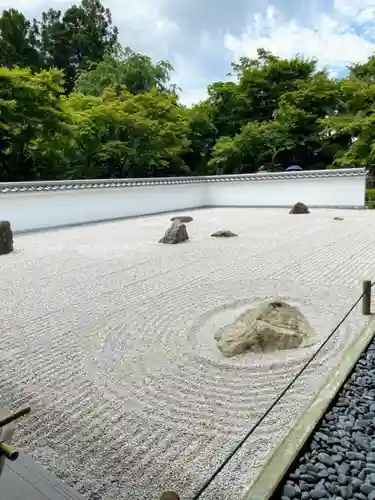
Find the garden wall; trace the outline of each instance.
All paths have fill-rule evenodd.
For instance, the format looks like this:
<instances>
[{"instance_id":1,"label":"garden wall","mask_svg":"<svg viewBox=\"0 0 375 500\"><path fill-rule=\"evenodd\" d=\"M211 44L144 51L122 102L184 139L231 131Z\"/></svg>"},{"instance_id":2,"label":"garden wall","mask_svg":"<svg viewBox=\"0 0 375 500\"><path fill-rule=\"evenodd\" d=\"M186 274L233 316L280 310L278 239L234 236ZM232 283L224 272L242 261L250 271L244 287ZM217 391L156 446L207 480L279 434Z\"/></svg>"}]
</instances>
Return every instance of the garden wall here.
<instances>
[{"instance_id":1,"label":"garden wall","mask_svg":"<svg viewBox=\"0 0 375 500\"><path fill-rule=\"evenodd\" d=\"M350 208L364 208L365 202L366 174L364 169L342 169L336 170L252 174L245 175L138 179L84 180L11 183L0 183L0 219L11 221L14 231L25 231L109 220L210 206L284 207L289 208L299 200L311 207Z\"/></svg>"}]
</instances>

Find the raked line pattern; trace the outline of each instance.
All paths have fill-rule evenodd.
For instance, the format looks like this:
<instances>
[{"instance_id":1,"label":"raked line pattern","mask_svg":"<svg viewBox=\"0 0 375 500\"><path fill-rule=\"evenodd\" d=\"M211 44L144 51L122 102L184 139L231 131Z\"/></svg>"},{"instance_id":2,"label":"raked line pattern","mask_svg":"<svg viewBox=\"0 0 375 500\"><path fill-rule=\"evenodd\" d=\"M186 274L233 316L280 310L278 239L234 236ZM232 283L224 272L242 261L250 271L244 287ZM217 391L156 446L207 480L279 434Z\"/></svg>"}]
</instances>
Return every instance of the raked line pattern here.
<instances>
[{"instance_id":1,"label":"raked line pattern","mask_svg":"<svg viewBox=\"0 0 375 500\"><path fill-rule=\"evenodd\" d=\"M39 461L91 499L156 500L163 489L175 489L184 500L190 499L195 488L202 483L268 407L361 293L360 280L375 278L375 219L371 211L317 210L306 216L292 216L282 209L230 209L195 210L194 221L187 226L191 240L183 245L169 246L156 243L170 223L168 215L17 236L14 253L0 258L2 266L0 356L2 371L0 386L2 403L12 409L27 403L34 409L18 428L16 440ZM357 308L314 362L205 493L203 499L237 499L274 446L309 403L342 352L367 321ZM279 295L299 305L317 332L316 343L308 348L265 356L248 355L224 360L214 345L213 334L227 315L269 295ZM240 237L227 240L211 239L210 232L226 228L236 231ZM333 221L335 214L345 217L343 221Z\"/></svg>"}]
</instances>

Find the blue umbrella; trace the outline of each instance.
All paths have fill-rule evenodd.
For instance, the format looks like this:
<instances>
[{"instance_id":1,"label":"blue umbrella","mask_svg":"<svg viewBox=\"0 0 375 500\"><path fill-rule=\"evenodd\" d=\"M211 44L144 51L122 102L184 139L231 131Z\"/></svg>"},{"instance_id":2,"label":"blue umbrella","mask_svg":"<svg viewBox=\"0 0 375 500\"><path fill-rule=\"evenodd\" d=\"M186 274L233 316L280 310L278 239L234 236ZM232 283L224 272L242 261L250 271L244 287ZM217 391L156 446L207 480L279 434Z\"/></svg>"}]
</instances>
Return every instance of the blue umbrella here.
<instances>
[{"instance_id":1,"label":"blue umbrella","mask_svg":"<svg viewBox=\"0 0 375 500\"><path fill-rule=\"evenodd\" d=\"M297 165L292 165L290 166L285 170L288 171L303 170L302 167L301 167Z\"/></svg>"}]
</instances>

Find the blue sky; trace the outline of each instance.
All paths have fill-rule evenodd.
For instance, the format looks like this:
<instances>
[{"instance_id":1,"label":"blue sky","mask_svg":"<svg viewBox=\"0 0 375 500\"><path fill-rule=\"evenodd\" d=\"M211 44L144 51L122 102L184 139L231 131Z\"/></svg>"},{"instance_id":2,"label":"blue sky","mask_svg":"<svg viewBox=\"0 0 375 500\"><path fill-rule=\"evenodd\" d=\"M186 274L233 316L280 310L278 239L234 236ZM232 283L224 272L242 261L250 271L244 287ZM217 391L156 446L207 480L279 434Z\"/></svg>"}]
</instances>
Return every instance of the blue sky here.
<instances>
[{"instance_id":1,"label":"blue sky","mask_svg":"<svg viewBox=\"0 0 375 500\"><path fill-rule=\"evenodd\" d=\"M260 0L103 0L104 5L111 10L114 23L119 27L121 41L135 50L146 53L156 60L169 59L175 69L172 79L183 90L182 99L185 103L196 102L205 96L205 87L211 82L225 79L225 75L230 71L230 62L242 56L253 56L259 46L268 49L280 56L288 57L298 53L318 58L320 66L329 68L333 74L342 74L347 64L357 61L365 61L375 50L375 0L275 0L271 2ZM41 12L51 7L63 10L72 3L64 0L0 0L0 9L12 7L21 10L28 18L39 17Z\"/></svg>"}]
</instances>

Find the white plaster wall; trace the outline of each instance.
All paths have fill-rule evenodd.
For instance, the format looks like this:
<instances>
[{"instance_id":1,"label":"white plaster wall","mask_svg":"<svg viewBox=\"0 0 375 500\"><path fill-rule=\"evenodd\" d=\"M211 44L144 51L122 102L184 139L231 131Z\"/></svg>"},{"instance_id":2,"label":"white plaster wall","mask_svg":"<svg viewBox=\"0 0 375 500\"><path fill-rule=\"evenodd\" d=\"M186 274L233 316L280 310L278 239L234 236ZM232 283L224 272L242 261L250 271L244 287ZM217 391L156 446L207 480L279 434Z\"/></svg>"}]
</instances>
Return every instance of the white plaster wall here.
<instances>
[{"instance_id":1,"label":"white plaster wall","mask_svg":"<svg viewBox=\"0 0 375 500\"><path fill-rule=\"evenodd\" d=\"M353 170L342 171L326 174L310 172L305 176L282 174L268 174L254 179L254 175L175 179L141 180L145 185L117 187L104 187L114 181L68 181L64 182L4 184L0 185L0 218L11 222L14 231L23 231L121 218L209 206L292 207L298 200L312 207L333 207L364 208L366 178L365 173L353 175ZM131 185L136 180L126 180ZM68 185L80 187L68 189ZM37 192L30 189L42 189Z\"/></svg>"},{"instance_id":2,"label":"white plaster wall","mask_svg":"<svg viewBox=\"0 0 375 500\"><path fill-rule=\"evenodd\" d=\"M195 184L146 186L139 187L84 189L64 191L12 193L0 194L0 219L9 220L14 231L20 231L106 220L169 211L198 207L205 205L206 199L206 188L204 182Z\"/></svg>"},{"instance_id":3,"label":"white plaster wall","mask_svg":"<svg viewBox=\"0 0 375 500\"><path fill-rule=\"evenodd\" d=\"M258 206L290 207L300 201L311 207L354 207L359 208L364 207L365 199L365 187L366 183L365 176L361 177L302 178L300 179L264 180L245 182L232 182L208 183L207 204L213 206Z\"/></svg>"}]
</instances>

